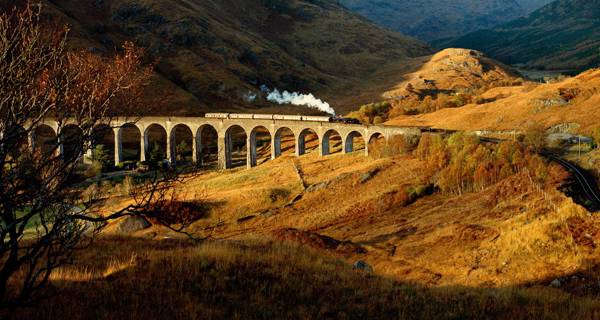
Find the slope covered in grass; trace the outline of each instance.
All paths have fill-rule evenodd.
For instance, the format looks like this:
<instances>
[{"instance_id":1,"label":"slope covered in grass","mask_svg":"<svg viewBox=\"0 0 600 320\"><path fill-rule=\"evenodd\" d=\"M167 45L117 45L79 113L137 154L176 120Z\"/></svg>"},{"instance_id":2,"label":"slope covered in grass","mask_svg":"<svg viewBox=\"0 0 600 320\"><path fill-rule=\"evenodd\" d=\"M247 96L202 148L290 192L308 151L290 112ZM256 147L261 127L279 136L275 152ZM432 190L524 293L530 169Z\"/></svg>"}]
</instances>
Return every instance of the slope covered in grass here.
<instances>
[{"instance_id":1,"label":"slope covered in grass","mask_svg":"<svg viewBox=\"0 0 600 320\"><path fill-rule=\"evenodd\" d=\"M62 268L52 276L51 284L44 292L49 298L34 309L21 310L18 314L19 318L36 319L124 319L271 319L276 318L299 319L317 318L368 319L396 318L407 319L446 319L491 317L505 319L526 319L532 316L549 319L574 318L589 318L600 311L599 302L589 299L579 299L556 290L539 288L523 289L479 289L459 287L427 288L403 283L353 270L347 263L313 250L288 244L276 244L268 242L212 242L199 245L184 241L164 240L160 241L120 238L102 240L86 250L74 266Z\"/></svg>"},{"instance_id":2,"label":"slope covered in grass","mask_svg":"<svg viewBox=\"0 0 600 320\"><path fill-rule=\"evenodd\" d=\"M179 114L197 114L208 111L256 111L257 107L269 108L260 90L261 86L306 93L311 92L328 99L350 96L353 89L369 86L375 72L391 66L398 66L411 57L431 53L427 45L416 40L382 28L346 10L332 0L309 1L297 0L235 0L213 1L117 0L95 1L60 0L44 2L46 11L72 26L70 42L74 47L109 55L127 39L147 49L148 62L156 61L156 75L148 91L148 110L140 110L141 114L156 113L164 115ZM283 107L261 110L261 112L272 112ZM297 107L286 111L297 113Z\"/></svg>"}]
</instances>

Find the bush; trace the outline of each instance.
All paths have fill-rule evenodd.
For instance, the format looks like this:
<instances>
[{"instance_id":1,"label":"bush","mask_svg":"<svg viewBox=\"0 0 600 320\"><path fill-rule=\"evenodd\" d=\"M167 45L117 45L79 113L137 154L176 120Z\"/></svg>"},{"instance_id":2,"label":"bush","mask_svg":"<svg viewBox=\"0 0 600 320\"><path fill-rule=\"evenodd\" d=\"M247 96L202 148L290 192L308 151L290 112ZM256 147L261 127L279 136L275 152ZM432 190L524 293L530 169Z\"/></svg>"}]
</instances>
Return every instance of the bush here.
<instances>
[{"instance_id":1,"label":"bush","mask_svg":"<svg viewBox=\"0 0 600 320\"><path fill-rule=\"evenodd\" d=\"M389 113L392 108L391 104L386 101L385 102L373 103L361 106L359 110L351 113L350 112L349 116L360 120L363 124L378 124L387 121Z\"/></svg>"},{"instance_id":2,"label":"bush","mask_svg":"<svg viewBox=\"0 0 600 320\"><path fill-rule=\"evenodd\" d=\"M271 203L275 203L279 201L283 201L287 200L290 196L291 194L290 190L282 188L271 188L269 192L269 198L271 202Z\"/></svg>"}]
</instances>

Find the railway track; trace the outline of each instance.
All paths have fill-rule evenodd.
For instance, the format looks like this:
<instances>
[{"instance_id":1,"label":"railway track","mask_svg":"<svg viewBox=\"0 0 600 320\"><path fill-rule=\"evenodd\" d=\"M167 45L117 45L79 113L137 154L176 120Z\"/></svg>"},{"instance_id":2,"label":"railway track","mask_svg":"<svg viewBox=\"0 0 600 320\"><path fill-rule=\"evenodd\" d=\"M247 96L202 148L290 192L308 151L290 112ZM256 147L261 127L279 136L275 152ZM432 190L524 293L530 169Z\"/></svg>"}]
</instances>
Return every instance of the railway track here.
<instances>
[{"instance_id":1,"label":"railway track","mask_svg":"<svg viewBox=\"0 0 600 320\"><path fill-rule=\"evenodd\" d=\"M576 165L562 158L558 155L548 152L542 153L542 155L564 167L566 169L573 174L584 193L586 198L591 202L593 209L600 210L600 196L597 190L596 183L593 178L589 177L587 173Z\"/></svg>"}]
</instances>

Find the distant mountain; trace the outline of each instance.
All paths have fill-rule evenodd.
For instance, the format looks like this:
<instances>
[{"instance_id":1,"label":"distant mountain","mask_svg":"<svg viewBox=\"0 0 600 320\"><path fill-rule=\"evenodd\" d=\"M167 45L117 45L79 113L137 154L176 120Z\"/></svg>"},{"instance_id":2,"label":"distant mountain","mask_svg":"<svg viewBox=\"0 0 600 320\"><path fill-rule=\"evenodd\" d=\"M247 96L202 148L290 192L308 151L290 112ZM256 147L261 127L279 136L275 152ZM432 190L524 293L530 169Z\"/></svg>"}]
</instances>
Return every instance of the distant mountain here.
<instances>
[{"instance_id":1,"label":"distant mountain","mask_svg":"<svg viewBox=\"0 0 600 320\"><path fill-rule=\"evenodd\" d=\"M331 98L335 95L348 95L370 83L370 76L392 64L399 64L412 57L430 54L432 50L422 42L382 28L345 9L334 0L192 0L181 1L159 0L43 0L46 12L58 17L72 26L71 45L100 53L109 53L128 39L146 48L150 59L158 61L155 76L149 91L150 102L167 99L167 110L159 110L164 114L194 114L211 110L241 111L267 107L276 108L260 98L260 86L313 93ZM7 1L21 3L26 0ZM0 7L7 6L1 0Z\"/></svg>"},{"instance_id":2,"label":"distant mountain","mask_svg":"<svg viewBox=\"0 0 600 320\"><path fill-rule=\"evenodd\" d=\"M522 18L492 29L477 31L449 41L442 41L434 44L440 47L461 47L474 49L482 51L492 57L509 64L522 64L530 68L579 71L593 67L597 67L600 63L600 0L558 0L534 12L526 18Z\"/></svg>"},{"instance_id":3,"label":"distant mountain","mask_svg":"<svg viewBox=\"0 0 600 320\"><path fill-rule=\"evenodd\" d=\"M524 9L526 13L530 13L556 0L517 0L518 4Z\"/></svg>"},{"instance_id":4,"label":"distant mountain","mask_svg":"<svg viewBox=\"0 0 600 320\"><path fill-rule=\"evenodd\" d=\"M524 8L531 8L549 1L547 0L339 0L340 3L349 9L358 13L379 24L396 31L428 41L444 38L455 37L480 29L491 28L525 15L528 11Z\"/></svg>"}]
</instances>

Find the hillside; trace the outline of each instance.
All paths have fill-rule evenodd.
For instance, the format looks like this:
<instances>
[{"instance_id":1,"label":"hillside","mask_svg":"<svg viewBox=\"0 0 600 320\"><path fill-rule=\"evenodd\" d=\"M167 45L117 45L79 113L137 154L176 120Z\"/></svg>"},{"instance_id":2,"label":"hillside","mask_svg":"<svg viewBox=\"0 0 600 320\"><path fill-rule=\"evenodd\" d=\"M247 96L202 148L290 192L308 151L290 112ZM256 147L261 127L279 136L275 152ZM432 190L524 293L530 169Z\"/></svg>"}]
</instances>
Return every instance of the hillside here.
<instances>
[{"instance_id":1,"label":"hillside","mask_svg":"<svg viewBox=\"0 0 600 320\"><path fill-rule=\"evenodd\" d=\"M431 56L423 57L422 63L415 71L402 75L401 81L393 88L385 93L385 97L392 99L396 97L407 97L413 95L423 96L444 94L478 90L484 88L520 81L520 75L510 67L491 59L480 52L473 50L451 48L443 50Z\"/></svg>"},{"instance_id":2,"label":"hillside","mask_svg":"<svg viewBox=\"0 0 600 320\"><path fill-rule=\"evenodd\" d=\"M565 125L576 132L589 133L600 125L600 95L600 69L593 69L577 76L552 83L541 84L527 83L518 86L502 87L493 88L482 94L480 103L471 103L459 108L444 109L428 114L397 117L388 123L396 125L419 125L450 129L467 130L522 130L532 123L537 123L547 128L561 125Z\"/></svg>"},{"instance_id":3,"label":"hillside","mask_svg":"<svg viewBox=\"0 0 600 320\"><path fill-rule=\"evenodd\" d=\"M260 86L315 94L328 100L351 95L353 89L371 86L371 75L379 70L400 65L408 58L430 53L430 49L421 42L381 28L349 12L332 0L308 1L257 0L225 1L207 1L193 0L181 2L158 0L112 0L102 1L46 0L47 11L72 25L71 45L101 53L109 53L127 39L147 48L148 61L157 61L155 78L148 92L150 106L161 103L160 110L143 112L179 114L194 114L210 110L230 111L241 110L254 110L258 107L266 107L265 112L277 111L282 107L272 107L261 97Z\"/></svg>"},{"instance_id":4,"label":"hillside","mask_svg":"<svg viewBox=\"0 0 600 320\"><path fill-rule=\"evenodd\" d=\"M74 319L93 317L97 311L106 319L128 316L136 318L186 318L199 314L204 318L270 318L276 315L293 318L299 315L309 318L353 318L349 314L370 318L388 318L406 314L406 318L482 318L493 313L501 318L524 319L533 314L551 318L588 318L597 312L597 263L600 222L558 190L565 176L559 169L553 168L546 184L541 185L525 173L512 174L490 186L460 195L423 191L421 186L428 183L425 161L409 154L380 159L369 159L358 153L322 158L313 153L298 159L287 155L250 170L210 171L191 176L177 189L178 201L202 201L210 211L189 230L205 241L193 242L157 226L112 238L103 236L94 246L83 251L74 265L61 268L52 277L46 292L50 298L34 308L25 310L23 318L59 318L74 312ZM360 259L374 268L371 275L352 269L351 265ZM117 206L127 202L127 198L114 195L105 203ZM561 288L548 287L554 279L560 279ZM118 191L109 184L102 187L113 193Z\"/></svg>"},{"instance_id":5,"label":"hillside","mask_svg":"<svg viewBox=\"0 0 600 320\"><path fill-rule=\"evenodd\" d=\"M402 0L398 1L364 0L340 0L339 2L351 10L356 12L379 24L391 29L428 41L442 38L455 37L476 30L493 27L525 15L525 11L516 0L493 0L475 1L471 0L449 1L420 0L416 1Z\"/></svg>"},{"instance_id":6,"label":"hillside","mask_svg":"<svg viewBox=\"0 0 600 320\"><path fill-rule=\"evenodd\" d=\"M593 67L597 67L600 62L598 47L600 43L600 0L559 0L536 11L527 17L516 20L492 29L477 31L449 41L444 41L434 44L441 47L459 47L470 48L482 51L492 57L509 64L522 64L526 67L549 70L557 70L580 71Z\"/></svg>"}]
</instances>

